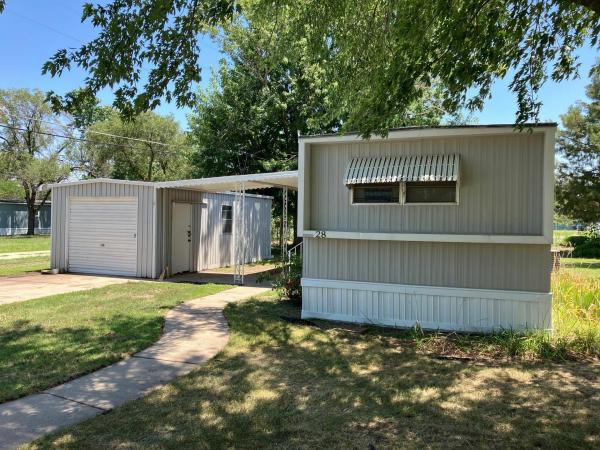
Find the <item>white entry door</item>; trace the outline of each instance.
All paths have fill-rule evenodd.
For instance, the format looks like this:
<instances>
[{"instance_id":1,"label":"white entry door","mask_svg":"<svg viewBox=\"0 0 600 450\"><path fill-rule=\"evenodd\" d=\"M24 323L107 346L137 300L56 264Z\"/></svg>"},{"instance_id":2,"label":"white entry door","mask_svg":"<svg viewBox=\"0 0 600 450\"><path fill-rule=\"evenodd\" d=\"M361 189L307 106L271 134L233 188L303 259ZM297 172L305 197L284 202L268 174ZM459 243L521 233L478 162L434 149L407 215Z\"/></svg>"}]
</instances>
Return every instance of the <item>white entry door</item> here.
<instances>
[{"instance_id":1,"label":"white entry door","mask_svg":"<svg viewBox=\"0 0 600 450\"><path fill-rule=\"evenodd\" d=\"M182 272L186 272L191 270L192 260L191 254L192 244L192 205L189 203L177 203L173 203L172 214L172 240L171 255L172 267L171 274Z\"/></svg>"},{"instance_id":2,"label":"white entry door","mask_svg":"<svg viewBox=\"0 0 600 450\"><path fill-rule=\"evenodd\" d=\"M132 276L136 276L137 258L137 197L97 197L93 198L71 197L69 201L67 232L68 245L67 249L68 265L68 271L75 272Z\"/></svg>"}]
</instances>

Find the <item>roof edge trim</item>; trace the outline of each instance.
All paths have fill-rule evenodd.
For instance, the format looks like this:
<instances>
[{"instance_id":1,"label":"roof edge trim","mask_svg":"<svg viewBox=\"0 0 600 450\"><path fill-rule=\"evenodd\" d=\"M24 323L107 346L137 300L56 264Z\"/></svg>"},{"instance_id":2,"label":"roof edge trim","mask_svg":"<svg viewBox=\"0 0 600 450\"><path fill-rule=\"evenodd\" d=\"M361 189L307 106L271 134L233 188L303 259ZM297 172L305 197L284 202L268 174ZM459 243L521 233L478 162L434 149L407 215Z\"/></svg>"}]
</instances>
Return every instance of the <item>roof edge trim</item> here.
<instances>
[{"instance_id":1,"label":"roof edge trim","mask_svg":"<svg viewBox=\"0 0 600 450\"><path fill-rule=\"evenodd\" d=\"M309 142L312 140L317 140L325 142L326 140L363 141L374 141L413 137L422 137L452 135L459 135L464 130L465 135L478 134L489 134L507 132L517 133L520 132L525 132L529 129L539 130L554 129L559 125L555 122L546 122L542 123L529 123L523 124L524 130L517 129L515 124L464 125L444 125L428 127L422 126L395 128L388 130L388 134L385 138L379 134L374 134L367 138L362 138L359 132L335 133L308 135L299 135L298 139L304 142Z\"/></svg>"}]
</instances>

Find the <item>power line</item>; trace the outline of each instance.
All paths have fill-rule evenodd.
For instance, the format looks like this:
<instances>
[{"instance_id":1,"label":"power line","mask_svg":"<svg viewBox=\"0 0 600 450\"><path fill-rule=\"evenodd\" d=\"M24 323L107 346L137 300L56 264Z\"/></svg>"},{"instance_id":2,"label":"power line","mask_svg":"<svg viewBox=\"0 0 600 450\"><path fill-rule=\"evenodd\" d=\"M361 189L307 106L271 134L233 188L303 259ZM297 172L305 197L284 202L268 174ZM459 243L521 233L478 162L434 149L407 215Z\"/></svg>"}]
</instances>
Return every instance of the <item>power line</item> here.
<instances>
[{"instance_id":1,"label":"power line","mask_svg":"<svg viewBox=\"0 0 600 450\"><path fill-rule=\"evenodd\" d=\"M47 29L68 38L82 44L86 43L80 39L69 34L61 31L51 26L45 24L37 20L21 14L9 8L5 8L5 12L6 11L20 18L31 22L37 25Z\"/></svg>"},{"instance_id":2,"label":"power line","mask_svg":"<svg viewBox=\"0 0 600 450\"><path fill-rule=\"evenodd\" d=\"M56 133L49 132L36 130L31 130L6 124L0 124L0 127L24 132L32 132L38 134L66 139L70 139L76 141L98 145L108 145L135 150L139 150L140 149L126 144L93 141L88 139L80 138L73 136L67 136ZM172 154L174 152L166 152Z\"/></svg>"},{"instance_id":3,"label":"power line","mask_svg":"<svg viewBox=\"0 0 600 450\"><path fill-rule=\"evenodd\" d=\"M174 145L162 142L145 139L129 137L110 133L102 132L94 130L86 129L84 133L89 133L101 135L109 137L125 139L145 143L160 145L167 147L171 147ZM44 123L57 126L68 126L62 123L45 120L32 117L28 117L17 115L13 116L25 120L32 120L37 122Z\"/></svg>"},{"instance_id":4,"label":"power line","mask_svg":"<svg viewBox=\"0 0 600 450\"><path fill-rule=\"evenodd\" d=\"M31 18L11 9L5 7L5 11L10 13L20 18L31 22L48 30L63 36L81 44L86 45L86 42L79 38L64 32L58 29L44 23L36 19ZM140 66L140 74L148 75L152 69L145 68ZM68 7L72 11L76 11L73 9ZM66 7L66 4L61 6Z\"/></svg>"}]
</instances>

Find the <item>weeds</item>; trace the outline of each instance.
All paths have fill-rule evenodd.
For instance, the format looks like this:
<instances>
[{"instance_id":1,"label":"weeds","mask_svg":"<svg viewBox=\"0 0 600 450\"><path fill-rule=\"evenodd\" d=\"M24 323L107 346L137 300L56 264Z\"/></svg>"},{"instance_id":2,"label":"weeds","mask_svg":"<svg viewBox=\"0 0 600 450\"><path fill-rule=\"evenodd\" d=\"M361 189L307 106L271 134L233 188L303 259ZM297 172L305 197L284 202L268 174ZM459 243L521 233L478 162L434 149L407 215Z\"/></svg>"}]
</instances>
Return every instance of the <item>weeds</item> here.
<instances>
[{"instance_id":1,"label":"weeds","mask_svg":"<svg viewBox=\"0 0 600 450\"><path fill-rule=\"evenodd\" d=\"M511 358L556 360L600 358L600 277L591 277L572 271L563 271L554 275L552 280L553 302L553 332L534 330L523 332L512 330L502 330L490 335L431 332L425 333L418 323L409 333L418 350L425 353L462 358L466 357L481 358Z\"/></svg>"}]
</instances>

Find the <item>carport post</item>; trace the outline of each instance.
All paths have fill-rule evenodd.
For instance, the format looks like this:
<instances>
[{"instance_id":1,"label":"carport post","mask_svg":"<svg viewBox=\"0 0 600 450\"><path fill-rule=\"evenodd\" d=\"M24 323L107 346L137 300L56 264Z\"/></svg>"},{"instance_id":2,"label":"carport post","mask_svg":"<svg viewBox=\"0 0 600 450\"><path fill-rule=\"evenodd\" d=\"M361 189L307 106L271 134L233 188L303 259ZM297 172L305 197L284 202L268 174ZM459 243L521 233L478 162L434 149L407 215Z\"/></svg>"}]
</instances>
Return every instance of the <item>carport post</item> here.
<instances>
[{"instance_id":1,"label":"carport post","mask_svg":"<svg viewBox=\"0 0 600 450\"><path fill-rule=\"evenodd\" d=\"M282 194L282 225L281 240L280 244L281 248L281 258L283 262L287 257L287 247L288 225L288 187L284 187Z\"/></svg>"},{"instance_id":2,"label":"carport post","mask_svg":"<svg viewBox=\"0 0 600 450\"><path fill-rule=\"evenodd\" d=\"M237 185L235 193L233 213L234 217L234 272L234 284L240 285L244 285L245 243L245 186L243 182Z\"/></svg>"}]
</instances>

